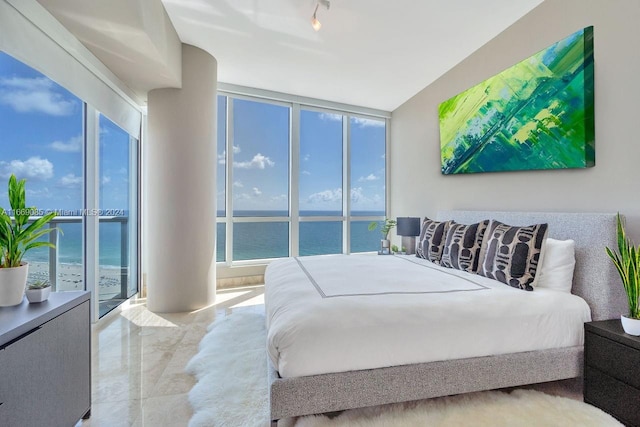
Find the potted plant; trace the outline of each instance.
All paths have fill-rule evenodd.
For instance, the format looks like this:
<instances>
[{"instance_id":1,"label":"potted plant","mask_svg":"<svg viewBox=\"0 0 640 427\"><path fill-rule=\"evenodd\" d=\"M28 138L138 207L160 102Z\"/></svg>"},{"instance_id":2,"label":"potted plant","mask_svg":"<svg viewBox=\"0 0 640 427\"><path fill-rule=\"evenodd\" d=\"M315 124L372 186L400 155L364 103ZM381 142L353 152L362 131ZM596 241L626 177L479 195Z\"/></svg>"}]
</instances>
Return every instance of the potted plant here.
<instances>
[{"instance_id":1,"label":"potted plant","mask_svg":"<svg viewBox=\"0 0 640 427\"><path fill-rule=\"evenodd\" d=\"M27 299L30 303L39 303L47 300L50 294L51 286L49 282L45 280L36 280L35 282L28 284L25 292Z\"/></svg>"},{"instance_id":2,"label":"potted plant","mask_svg":"<svg viewBox=\"0 0 640 427\"><path fill-rule=\"evenodd\" d=\"M628 316L621 315L621 320L624 331L628 334L636 336L640 336L640 309L639 305L640 285L640 246L636 247L628 237L621 219L620 214L617 215L617 252L607 247L606 252L612 260L621 278L627 297L629 312Z\"/></svg>"},{"instance_id":3,"label":"potted plant","mask_svg":"<svg viewBox=\"0 0 640 427\"><path fill-rule=\"evenodd\" d=\"M58 228L42 228L56 216L53 212L40 217L29 223L30 214L38 210L34 207L26 208L25 185L25 179L18 181L12 173L8 185L8 197L13 217L2 208L0 208L0 307L20 304L23 300L28 272L28 264L22 261L24 254L32 249L45 246L54 247L50 242L36 240L42 236Z\"/></svg>"},{"instance_id":4,"label":"potted plant","mask_svg":"<svg viewBox=\"0 0 640 427\"><path fill-rule=\"evenodd\" d=\"M391 249L394 254L397 253L398 253L399 249L397 245L393 244L395 245L392 245Z\"/></svg>"},{"instance_id":5,"label":"potted plant","mask_svg":"<svg viewBox=\"0 0 640 427\"><path fill-rule=\"evenodd\" d=\"M396 220L386 218L381 224L381 228L380 230L382 234L383 238L381 241L381 248L383 253L386 249L388 253L390 245L390 241L388 239L388 235L391 229L393 229L396 225ZM369 224L368 229L370 231L376 230L379 225L378 221L374 221Z\"/></svg>"}]
</instances>

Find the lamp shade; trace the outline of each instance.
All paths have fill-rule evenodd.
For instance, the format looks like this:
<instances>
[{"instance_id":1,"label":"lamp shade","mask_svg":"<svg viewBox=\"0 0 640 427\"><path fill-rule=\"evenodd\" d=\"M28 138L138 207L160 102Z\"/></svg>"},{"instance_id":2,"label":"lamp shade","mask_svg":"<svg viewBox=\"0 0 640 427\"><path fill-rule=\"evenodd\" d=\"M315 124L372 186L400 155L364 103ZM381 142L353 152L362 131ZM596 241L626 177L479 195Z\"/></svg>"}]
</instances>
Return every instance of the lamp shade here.
<instances>
[{"instance_id":1,"label":"lamp shade","mask_svg":"<svg viewBox=\"0 0 640 427\"><path fill-rule=\"evenodd\" d=\"M416 217L397 217L397 235L402 236L418 236L420 233L420 218Z\"/></svg>"}]
</instances>

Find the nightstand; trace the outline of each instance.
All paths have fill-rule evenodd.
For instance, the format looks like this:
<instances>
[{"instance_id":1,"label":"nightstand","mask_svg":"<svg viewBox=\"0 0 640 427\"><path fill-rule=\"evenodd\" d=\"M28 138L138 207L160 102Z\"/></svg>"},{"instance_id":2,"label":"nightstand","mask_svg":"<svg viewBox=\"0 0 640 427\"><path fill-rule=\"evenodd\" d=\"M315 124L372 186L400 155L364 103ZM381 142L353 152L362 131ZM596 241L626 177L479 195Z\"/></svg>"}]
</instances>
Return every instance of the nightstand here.
<instances>
[{"instance_id":1,"label":"nightstand","mask_svg":"<svg viewBox=\"0 0 640 427\"><path fill-rule=\"evenodd\" d=\"M624 333L619 319L585 323L584 370L584 401L605 411L624 423L631 426L640 426L640 337L634 337Z\"/></svg>"}]
</instances>

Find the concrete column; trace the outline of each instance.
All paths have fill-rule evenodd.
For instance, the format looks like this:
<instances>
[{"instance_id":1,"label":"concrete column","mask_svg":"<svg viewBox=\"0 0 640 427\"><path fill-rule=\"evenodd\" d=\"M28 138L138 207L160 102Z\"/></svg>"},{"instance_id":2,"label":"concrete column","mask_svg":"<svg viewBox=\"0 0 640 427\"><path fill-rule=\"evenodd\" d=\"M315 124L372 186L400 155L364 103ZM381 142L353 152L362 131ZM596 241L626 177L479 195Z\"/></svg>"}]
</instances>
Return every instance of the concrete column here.
<instances>
[{"instance_id":1,"label":"concrete column","mask_svg":"<svg viewBox=\"0 0 640 427\"><path fill-rule=\"evenodd\" d=\"M147 205L145 218L147 222L148 283L147 306L153 312L178 312L195 310L212 304L215 299L216 164L216 107L217 63L214 57L199 48L182 44L182 89L153 89L148 95L148 142L146 146L146 177Z\"/></svg>"}]
</instances>

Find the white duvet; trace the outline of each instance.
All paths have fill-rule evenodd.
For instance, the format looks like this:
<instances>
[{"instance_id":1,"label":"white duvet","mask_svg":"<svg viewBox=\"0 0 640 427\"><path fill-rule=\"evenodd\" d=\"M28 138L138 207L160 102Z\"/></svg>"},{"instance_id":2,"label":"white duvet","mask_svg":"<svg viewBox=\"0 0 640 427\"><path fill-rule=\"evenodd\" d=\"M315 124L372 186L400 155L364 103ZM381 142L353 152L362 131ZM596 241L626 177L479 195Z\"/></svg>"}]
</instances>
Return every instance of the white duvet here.
<instances>
[{"instance_id":1,"label":"white duvet","mask_svg":"<svg viewBox=\"0 0 640 427\"><path fill-rule=\"evenodd\" d=\"M283 378L464 358L583 345L583 323L591 320L588 304L578 296L548 289L537 289L532 292L523 291L484 277L438 266L414 256L334 255L282 259L272 262L265 273L265 296L268 337L267 347L271 361Z\"/></svg>"}]
</instances>

